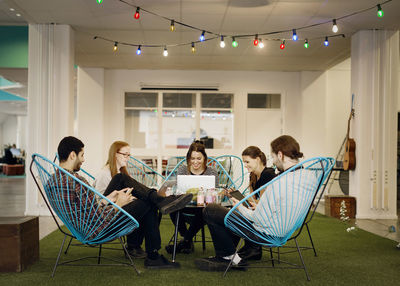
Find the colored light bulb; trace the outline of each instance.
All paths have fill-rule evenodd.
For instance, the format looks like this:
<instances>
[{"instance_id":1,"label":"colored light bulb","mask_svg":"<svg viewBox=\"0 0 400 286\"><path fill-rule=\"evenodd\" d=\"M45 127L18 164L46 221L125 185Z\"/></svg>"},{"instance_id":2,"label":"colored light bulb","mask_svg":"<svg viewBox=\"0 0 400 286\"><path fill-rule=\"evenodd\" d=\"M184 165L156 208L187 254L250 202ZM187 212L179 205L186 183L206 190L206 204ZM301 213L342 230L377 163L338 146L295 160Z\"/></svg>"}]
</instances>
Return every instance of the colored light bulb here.
<instances>
[{"instance_id":1,"label":"colored light bulb","mask_svg":"<svg viewBox=\"0 0 400 286\"><path fill-rule=\"evenodd\" d=\"M384 13L379 3L377 6L377 15L380 19L381 18L384 16Z\"/></svg>"},{"instance_id":2,"label":"colored light bulb","mask_svg":"<svg viewBox=\"0 0 400 286\"><path fill-rule=\"evenodd\" d=\"M237 46L238 48L238 42L234 39L236 38L232 37L232 47L236 48Z\"/></svg>"},{"instance_id":3,"label":"colored light bulb","mask_svg":"<svg viewBox=\"0 0 400 286\"><path fill-rule=\"evenodd\" d=\"M140 18L140 14L139 10L140 12L140 7L137 7L136 11L134 15L134 16L135 19L139 19Z\"/></svg>"},{"instance_id":4,"label":"colored light bulb","mask_svg":"<svg viewBox=\"0 0 400 286\"><path fill-rule=\"evenodd\" d=\"M258 35L256 35L254 41L253 42L254 46L257 46L259 44Z\"/></svg>"},{"instance_id":5,"label":"colored light bulb","mask_svg":"<svg viewBox=\"0 0 400 286\"><path fill-rule=\"evenodd\" d=\"M205 39L205 31L202 31L202 33L199 39L200 41L204 41Z\"/></svg>"},{"instance_id":6,"label":"colored light bulb","mask_svg":"<svg viewBox=\"0 0 400 286\"><path fill-rule=\"evenodd\" d=\"M194 54L196 51L195 45L193 41L191 47L191 52Z\"/></svg>"},{"instance_id":7,"label":"colored light bulb","mask_svg":"<svg viewBox=\"0 0 400 286\"><path fill-rule=\"evenodd\" d=\"M100 4L104 1L102 0L96 0L97 3Z\"/></svg>"},{"instance_id":8,"label":"colored light bulb","mask_svg":"<svg viewBox=\"0 0 400 286\"><path fill-rule=\"evenodd\" d=\"M324 45L326 46L330 46L329 45L328 37L325 37Z\"/></svg>"},{"instance_id":9,"label":"colored light bulb","mask_svg":"<svg viewBox=\"0 0 400 286\"><path fill-rule=\"evenodd\" d=\"M174 22L175 24L174 20L171 20L170 29L171 33L172 32L176 29L175 28Z\"/></svg>"},{"instance_id":10,"label":"colored light bulb","mask_svg":"<svg viewBox=\"0 0 400 286\"><path fill-rule=\"evenodd\" d=\"M283 40L280 45L280 49L283 50L285 47L285 40Z\"/></svg>"},{"instance_id":11,"label":"colored light bulb","mask_svg":"<svg viewBox=\"0 0 400 286\"><path fill-rule=\"evenodd\" d=\"M141 55L141 47L140 44L136 52L137 55Z\"/></svg>"},{"instance_id":12,"label":"colored light bulb","mask_svg":"<svg viewBox=\"0 0 400 286\"><path fill-rule=\"evenodd\" d=\"M258 45L260 49L264 48L264 44L260 38L259 43Z\"/></svg>"},{"instance_id":13,"label":"colored light bulb","mask_svg":"<svg viewBox=\"0 0 400 286\"><path fill-rule=\"evenodd\" d=\"M298 39L297 32L296 34L296 29L293 29L293 34L292 39L293 41L297 41Z\"/></svg>"},{"instance_id":14,"label":"colored light bulb","mask_svg":"<svg viewBox=\"0 0 400 286\"><path fill-rule=\"evenodd\" d=\"M118 49L118 42L115 42L113 49L113 50L115 53Z\"/></svg>"},{"instance_id":15,"label":"colored light bulb","mask_svg":"<svg viewBox=\"0 0 400 286\"><path fill-rule=\"evenodd\" d=\"M307 49L309 46L308 39L306 39L304 45L305 48Z\"/></svg>"}]
</instances>

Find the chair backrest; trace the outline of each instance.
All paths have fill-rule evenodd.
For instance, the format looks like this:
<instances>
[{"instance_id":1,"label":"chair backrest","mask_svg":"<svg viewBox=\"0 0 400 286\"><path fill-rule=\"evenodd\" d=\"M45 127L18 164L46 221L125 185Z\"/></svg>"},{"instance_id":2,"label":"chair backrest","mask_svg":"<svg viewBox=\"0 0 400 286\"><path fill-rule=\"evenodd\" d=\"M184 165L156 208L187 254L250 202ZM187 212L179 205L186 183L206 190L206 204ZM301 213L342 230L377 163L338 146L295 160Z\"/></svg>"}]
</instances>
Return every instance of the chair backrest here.
<instances>
[{"instance_id":1,"label":"chair backrest","mask_svg":"<svg viewBox=\"0 0 400 286\"><path fill-rule=\"evenodd\" d=\"M148 187L158 188L162 185L161 184L165 179L166 178L147 165L140 160L131 156L130 156L127 162L127 170L130 176L136 180L137 181Z\"/></svg>"},{"instance_id":2,"label":"chair backrest","mask_svg":"<svg viewBox=\"0 0 400 286\"><path fill-rule=\"evenodd\" d=\"M276 247L285 244L288 239L292 239L296 237L300 234L302 227L316 195L321 186L330 165L328 158L318 157L306 160L289 169L260 188L249 194L230 210L225 217L225 225L235 233L244 238L259 244ZM251 210L246 207L246 201L256 194L265 190L260 199L255 210Z\"/></svg>"},{"instance_id":3,"label":"chair backrest","mask_svg":"<svg viewBox=\"0 0 400 286\"><path fill-rule=\"evenodd\" d=\"M185 160L185 156L175 156L168 158L167 163L167 164L165 172L165 177L168 177L169 175L182 160Z\"/></svg>"},{"instance_id":4,"label":"chair backrest","mask_svg":"<svg viewBox=\"0 0 400 286\"><path fill-rule=\"evenodd\" d=\"M38 154L33 154L30 170L34 180L44 200L59 228L65 234L74 237L85 244L100 244L112 240L130 233L139 226L138 222L129 214L121 208L116 205L89 185L84 178L82 180L62 168L53 162ZM63 231L56 219L55 214L63 222L70 232L70 234ZM103 199L108 202L109 206L102 206L99 202Z\"/></svg>"},{"instance_id":5,"label":"chair backrest","mask_svg":"<svg viewBox=\"0 0 400 286\"><path fill-rule=\"evenodd\" d=\"M244 165L242 160L240 157L233 155L223 155L215 158L223 167L228 175L230 176L233 181L236 188L239 189L242 187L245 178L244 173Z\"/></svg>"}]
</instances>

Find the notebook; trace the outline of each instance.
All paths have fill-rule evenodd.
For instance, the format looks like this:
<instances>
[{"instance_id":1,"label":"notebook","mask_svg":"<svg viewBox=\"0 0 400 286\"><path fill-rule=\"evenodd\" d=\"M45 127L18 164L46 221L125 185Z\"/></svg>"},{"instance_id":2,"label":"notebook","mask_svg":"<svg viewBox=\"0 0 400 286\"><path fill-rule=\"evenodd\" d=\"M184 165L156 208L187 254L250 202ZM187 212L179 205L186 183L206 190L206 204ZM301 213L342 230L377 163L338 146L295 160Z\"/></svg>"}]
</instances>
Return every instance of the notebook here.
<instances>
[{"instance_id":1,"label":"notebook","mask_svg":"<svg viewBox=\"0 0 400 286\"><path fill-rule=\"evenodd\" d=\"M201 188L206 189L215 188L215 176L199 175L178 175L177 178L177 189L178 193L186 193L187 190L193 188Z\"/></svg>"}]
</instances>

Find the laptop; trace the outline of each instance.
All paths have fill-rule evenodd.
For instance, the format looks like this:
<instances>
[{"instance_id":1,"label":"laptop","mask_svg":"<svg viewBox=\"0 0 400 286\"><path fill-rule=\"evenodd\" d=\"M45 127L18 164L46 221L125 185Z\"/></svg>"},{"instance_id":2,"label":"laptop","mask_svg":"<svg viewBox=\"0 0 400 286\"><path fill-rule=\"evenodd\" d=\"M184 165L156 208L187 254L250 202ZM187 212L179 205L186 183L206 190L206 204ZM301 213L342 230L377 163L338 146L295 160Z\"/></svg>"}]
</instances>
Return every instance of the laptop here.
<instances>
[{"instance_id":1,"label":"laptop","mask_svg":"<svg viewBox=\"0 0 400 286\"><path fill-rule=\"evenodd\" d=\"M204 190L208 189L215 188L215 176L199 175L178 175L177 178L177 192L180 194L185 194L188 189L195 188L203 188Z\"/></svg>"}]
</instances>

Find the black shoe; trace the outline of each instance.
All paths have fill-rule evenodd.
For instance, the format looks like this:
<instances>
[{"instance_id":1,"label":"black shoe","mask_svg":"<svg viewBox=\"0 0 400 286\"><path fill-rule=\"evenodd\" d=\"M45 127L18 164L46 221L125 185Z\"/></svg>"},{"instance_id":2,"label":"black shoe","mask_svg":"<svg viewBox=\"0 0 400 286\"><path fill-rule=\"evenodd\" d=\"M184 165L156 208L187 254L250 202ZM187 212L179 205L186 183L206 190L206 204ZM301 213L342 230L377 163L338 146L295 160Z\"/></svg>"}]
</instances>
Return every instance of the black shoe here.
<instances>
[{"instance_id":1,"label":"black shoe","mask_svg":"<svg viewBox=\"0 0 400 286\"><path fill-rule=\"evenodd\" d=\"M159 208L161 213L164 214L169 214L173 212L177 211L183 208L192 200L193 196L193 194L184 194L186 195L173 196L169 196L164 199L158 204L158 208Z\"/></svg>"},{"instance_id":2,"label":"black shoe","mask_svg":"<svg viewBox=\"0 0 400 286\"><path fill-rule=\"evenodd\" d=\"M152 259L146 258L144 262L144 266L149 269L164 269L179 268L180 266L181 265L177 262L172 262L166 259L163 255L159 255L156 259Z\"/></svg>"},{"instance_id":3,"label":"black shoe","mask_svg":"<svg viewBox=\"0 0 400 286\"><path fill-rule=\"evenodd\" d=\"M131 257L140 259L141 258L145 258L147 255L145 251L140 247L136 248L128 249L128 252Z\"/></svg>"},{"instance_id":4,"label":"black shoe","mask_svg":"<svg viewBox=\"0 0 400 286\"><path fill-rule=\"evenodd\" d=\"M247 261L250 260L261 260L262 256L262 247L260 246L256 246L258 247L244 247L240 249L238 253L241 258Z\"/></svg>"},{"instance_id":5,"label":"black shoe","mask_svg":"<svg viewBox=\"0 0 400 286\"><path fill-rule=\"evenodd\" d=\"M194 264L198 267L197 268L203 271L225 271L228 266L230 262L230 260L222 258L223 257L211 257L207 258L196 259ZM238 263L240 264L233 264L231 265L231 269L240 270L244 271L248 269L246 268L248 265L243 259Z\"/></svg>"},{"instance_id":6,"label":"black shoe","mask_svg":"<svg viewBox=\"0 0 400 286\"><path fill-rule=\"evenodd\" d=\"M193 241L190 241L182 240L178 242L176 248L176 253L180 253L189 254L193 252L194 252L194 246ZM173 252L174 245L172 244L165 246L167 253L172 254Z\"/></svg>"}]
</instances>

